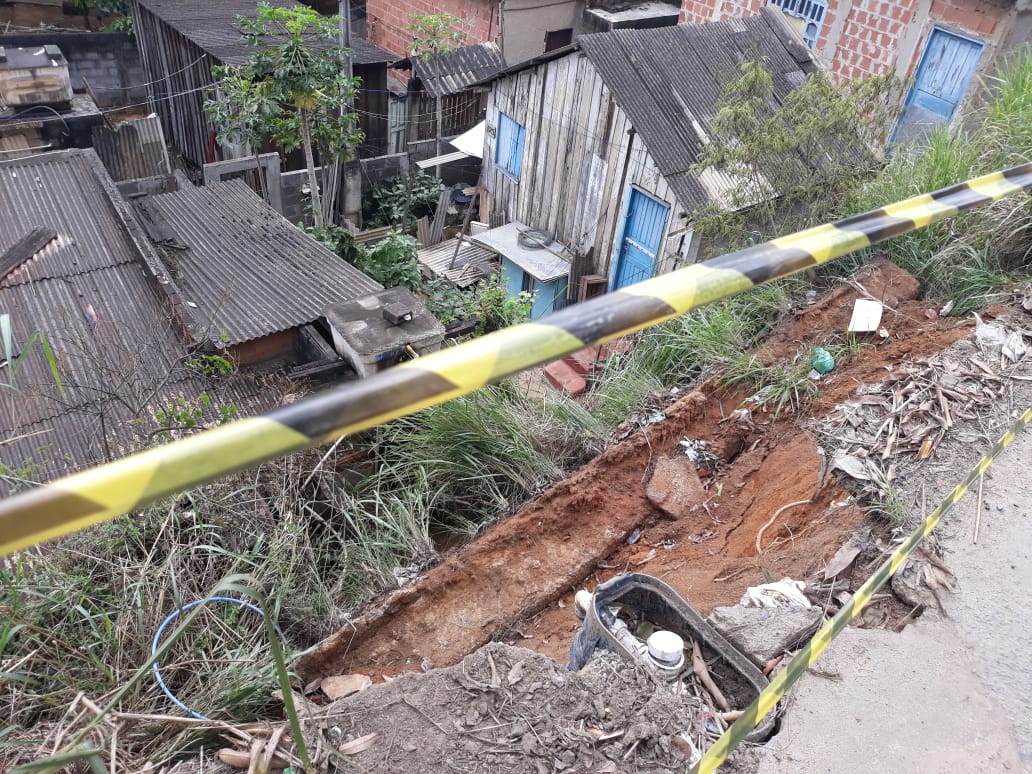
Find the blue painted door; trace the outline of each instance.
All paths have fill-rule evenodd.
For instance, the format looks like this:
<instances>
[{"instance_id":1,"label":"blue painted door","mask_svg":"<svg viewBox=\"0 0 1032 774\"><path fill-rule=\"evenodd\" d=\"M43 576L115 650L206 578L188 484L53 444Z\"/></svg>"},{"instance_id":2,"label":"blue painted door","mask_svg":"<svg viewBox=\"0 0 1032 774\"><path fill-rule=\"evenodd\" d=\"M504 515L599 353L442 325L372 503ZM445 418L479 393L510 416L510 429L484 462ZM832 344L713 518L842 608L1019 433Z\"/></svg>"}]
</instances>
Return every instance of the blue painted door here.
<instances>
[{"instance_id":1,"label":"blue painted door","mask_svg":"<svg viewBox=\"0 0 1032 774\"><path fill-rule=\"evenodd\" d=\"M617 289L649 278L653 275L657 258L668 215L668 206L656 199L635 189L631 189L625 223L619 251L617 267L612 289Z\"/></svg>"},{"instance_id":2,"label":"blue painted door","mask_svg":"<svg viewBox=\"0 0 1032 774\"><path fill-rule=\"evenodd\" d=\"M979 41L934 27L928 40L916 73L915 82L908 94L905 111L897 131L897 140L926 137L935 126L947 124L952 120L960 103L967 91L985 45Z\"/></svg>"}]
</instances>

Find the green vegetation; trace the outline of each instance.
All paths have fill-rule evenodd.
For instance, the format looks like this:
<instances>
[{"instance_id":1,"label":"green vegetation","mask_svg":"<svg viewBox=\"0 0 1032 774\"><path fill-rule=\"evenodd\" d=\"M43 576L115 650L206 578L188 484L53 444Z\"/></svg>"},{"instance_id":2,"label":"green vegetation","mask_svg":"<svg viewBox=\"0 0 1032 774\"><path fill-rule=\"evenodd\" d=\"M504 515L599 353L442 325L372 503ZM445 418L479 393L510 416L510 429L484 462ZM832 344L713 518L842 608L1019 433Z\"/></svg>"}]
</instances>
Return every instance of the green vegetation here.
<instances>
[{"instance_id":1,"label":"green vegetation","mask_svg":"<svg viewBox=\"0 0 1032 774\"><path fill-rule=\"evenodd\" d=\"M63 397L64 389L58 362L49 340L44 331L38 330L34 331L20 348L15 348L13 320L9 314L3 312L0 316L0 345L2 345L2 359L0 365L5 371L6 379L0 379L0 387L12 390L17 390L16 380L17 374L34 347L38 344L42 351L55 385Z\"/></svg>"},{"instance_id":2,"label":"green vegetation","mask_svg":"<svg viewBox=\"0 0 1032 774\"><path fill-rule=\"evenodd\" d=\"M331 221L329 200L324 206L315 169L316 154L326 169L333 160L349 158L364 136L357 126L357 114L348 107L357 90L357 79L347 77L346 49L331 44L337 39L337 19L324 17L305 5L279 9L261 1L253 18L237 18L251 51L246 65L214 66L213 75L219 85L203 106L219 132L219 141L244 143L256 152L266 140L289 152L300 147L304 154L312 200L313 222L317 228ZM335 186L335 181L326 180L327 187Z\"/></svg>"},{"instance_id":3,"label":"green vegetation","mask_svg":"<svg viewBox=\"0 0 1032 774\"><path fill-rule=\"evenodd\" d=\"M92 17L95 16L103 21L112 16L116 17L103 26L100 31L105 32L133 32L132 17L126 0L73 0L72 4L85 18L87 29L92 29Z\"/></svg>"},{"instance_id":4,"label":"green vegetation","mask_svg":"<svg viewBox=\"0 0 1032 774\"><path fill-rule=\"evenodd\" d=\"M826 221L850 190L866 175L872 174L883 162L878 149L897 111L886 108L886 97L899 85L892 76L880 76L836 86L829 75L817 71L779 104L769 66L759 53L741 64L737 76L726 83L713 125L713 134L694 170L699 174L716 173L734 178L734 185L697 218L696 233L709 238L715 253Z\"/></svg>"},{"instance_id":5,"label":"green vegetation","mask_svg":"<svg viewBox=\"0 0 1032 774\"><path fill-rule=\"evenodd\" d=\"M802 409L816 391L808 374L814 353L807 344L782 359L756 348L785 311L801 280L789 280L710 306L637 334L629 351L612 357L589 394L577 401L550 390L535 398L523 379L513 379L405 418L324 452L304 452L198 489L0 565L0 672L7 688L0 696L0 769L6 771L51 749L59 737L108 751L113 730L84 708L78 694L125 713L171 712L170 703L146 673L154 632L169 613L220 588L246 599L264 591L271 599L261 605L282 627L290 646L305 647L341 625L370 597L431 563L442 535L473 533L492 519L507 514L597 453L617 426L643 409L653 410L653 393L713 377L747 396L745 405L774 414ZM251 613L201 606L162 641L169 646L160 663L170 686L184 703L213 718L235 722L267 717L281 711L269 692L287 681L265 622ZM937 133L924 156L899 149L883 170L841 191L840 214L856 212L1016 163L1032 149L1032 54L1024 53L1003 76L983 126L967 132ZM920 276L928 293L957 299L959 309L986 302L1011 275L1027 269L1032 213L1027 196L1010 200L899 239L821 272L838 275L876 253L884 253ZM377 259L336 228L320 232L340 255L396 282L411 282L444 316L476 314L487 327L515 322L526 314L527 299L509 300L496 279L472 295L417 281L410 273L411 242L392 236ZM128 723L120 732L120 770L140 770L147 759L158 765L219 743L215 732L182 725ZM872 511L894 523L902 522L906 506L889 484L876 482L882 491ZM859 350L855 340L821 342L841 364ZM188 366L215 378L226 370L222 360L203 355ZM0 474L8 485L32 471L3 469ZM247 583L222 581L239 572L248 573ZM18 356L5 341L5 354L13 364Z\"/></svg>"},{"instance_id":6,"label":"green vegetation","mask_svg":"<svg viewBox=\"0 0 1032 774\"><path fill-rule=\"evenodd\" d=\"M405 205L411 193L411 202L408 216L413 221L425 216L432 216L436 210L443 184L436 177L417 171L408 175L411 180L411 192L409 190L410 184L405 175L400 175L383 180L371 186L363 201L363 220L367 228L373 228L401 224L405 214Z\"/></svg>"},{"instance_id":7,"label":"green vegetation","mask_svg":"<svg viewBox=\"0 0 1032 774\"><path fill-rule=\"evenodd\" d=\"M472 289L461 292L445 280L424 281L416 256L417 244L414 238L396 231L391 232L371 248L360 246L346 230L335 225L309 230L312 235L340 256L386 287L406 287L421 297L428 309L444 324L459 320L477 318L477 335L528 320L533 300L531 294L523 293L511 298L497 274L484 279Z\"/></svg>"},{"instance_id":8,"label":"green vegetation","mask_svg":"<svg viewBox=\"0 0 1032 774\"><path fill-rule=\"evenodd\" d=\"M876 254L885 254L920 279L925 293L934 298L955 301L954 315L987 306L1021 271L1026 273L1032 252L1032 210L1028 197L1014 197L897 238L885 244L864 251L827 269L837 274ZM985 120L972 128L950 131L938 129L931 136L926 147L913 150L898 147L892 160L879 174L858 187L849 195L843 214L860 212L1000 169L1026 162L1032 145L1032 53L1026 48L1011 60L995 81L995 94L979 115Z\"/></svg>"},{"instance_id":9,"label":"green vegetation","mask_svg":"<svg viewBox=\"0 0 1032 774\"><path fill-rule=\"evenodd\" d=\"M417 244L415 238L396 232L391 232L371 249L362 251L355 263L359 269L386 287L405 287L417 292L422 286L422 277L416 257Z\"/></svg>"},{"instance_id":10,"label":"green vegetation","mask_svg":"<svg viewBox=\"0 0 1032 774\"><path fill-rule=\"evenodd\" d=\"M448 13L418 14L410 16L409 32L414 36L410 48L412 54L433 64L435 81L440 82L440 57L451 53L463 38L457 28L462 23L460 19ZM434 99L435 105L435 120L436 154L442 153L443 110L442 96L438 94ZM435 176L440 177L440 165L435 170Z\"/></svg>"}]
</instances>

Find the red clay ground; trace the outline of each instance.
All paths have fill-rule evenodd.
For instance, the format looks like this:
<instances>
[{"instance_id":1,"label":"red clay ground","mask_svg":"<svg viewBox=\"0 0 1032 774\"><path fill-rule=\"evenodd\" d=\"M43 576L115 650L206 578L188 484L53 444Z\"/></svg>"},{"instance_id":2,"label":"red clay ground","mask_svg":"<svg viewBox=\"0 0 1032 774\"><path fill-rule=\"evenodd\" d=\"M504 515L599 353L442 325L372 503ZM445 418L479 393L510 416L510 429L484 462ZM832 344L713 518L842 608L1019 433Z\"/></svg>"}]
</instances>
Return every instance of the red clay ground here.
<instances>
[{"instance_id":1,"label":"red clay ground","mask_svg":"<svg viewBox=\"0 0 1032 774\"><path fill-rule=\"evenodd\" d=\"M754 415L755 427L740 427L730 416L744 397L706 385L666 408L666 420L642 428L463 549L455 551L416 582L390 594L373 605L348 628L326 639L298 665L305 679L354 671L377 676L453 664L491 639L506 639L564 662L576 622L572 612L572 594L630 568L662 578L705 615L715 606L736 603L747 586L787 576L802 579L820 570L864 516L831 474L818 486L822 462L815 444L798 426L799 419L775 421L768 415ZM938 352L970 331L970 322L928 317L931 306L916 300L917 280L891 264L878 264L857 278L870 295L888 305L882 322L890 338L870 337L873 344L822 381L809 415L823 416L863 383L880 382L888 365ZM644 494L658 456L682 457L676 444L684 438L707 440L722 462L713 476L705 477L707 503L672 521L654 506ZM841 339L859 291L843 284L815 305L796 313L773 331L761 353L790 360L804 346ZM784 505L813 497L813 502L785 510L763 535L764 555L756 556L755 541L760 528ZM642 530L640 541L629 547L624 540L636 527Z\"/></svg>"}]
</instances>

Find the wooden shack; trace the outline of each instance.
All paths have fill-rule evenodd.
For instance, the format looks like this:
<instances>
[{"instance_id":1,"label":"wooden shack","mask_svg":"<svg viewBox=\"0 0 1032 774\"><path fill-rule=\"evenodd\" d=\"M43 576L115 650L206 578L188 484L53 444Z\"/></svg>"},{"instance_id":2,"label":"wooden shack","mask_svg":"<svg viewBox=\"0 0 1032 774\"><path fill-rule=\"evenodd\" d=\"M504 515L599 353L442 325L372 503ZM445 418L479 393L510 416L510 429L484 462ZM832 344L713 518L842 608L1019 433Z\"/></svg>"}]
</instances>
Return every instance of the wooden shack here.
<instances>
[{"instance_id":1,"label":"wooden shack","mask_svg":"<svg viewBox=\"0 0 1032 774\"><path fill-rule=\"evenodd\" d=\"M203 109L203 104L214 84L212 69L216 65L242 64L248 56L248 45L237 24L238 16L254 16L257 1L251 0L130 0L135 32L154 110L161 117L163 130L170 144L191 162L199 166L223 158L215 140L215 131ZM360 116L359 126L367 136L357 152L362 157L382 155L387 149L387 63L395 58L391 53L354 36L351 44L354 74L362 80L355 106ZM291 0L270 0L272 5L282 7L297 5Z\"/></svg>"},{"instance_id":2,"label":"wooden shack","mask_svg":"<svg viewBox=\"0 0 1032 774\"><path fill-rule=\"evenodd\" d=\"M712 170L700 176L693 171L708 138L723 84L737 75L740 62L760 51L774 78L776 99L782 100L819 66L807 47L777 11L765 10L758 16L697 25L627 30L580 36L573 45L509 68L489 82L480 219L495 225L517 222L562 245L570 264L568 280L572 301L602 284L611 291L695 261L700 247L693 229L693 215L711 203L725 205L738 182L734 177ZM531 276L512 276L509 287L533 290L537 281Z\"/></svg>"},{"instance_id":3,"label":"wooden shack","mask_svg":"<svg viewBox=\"0 0 1032 774\"><path fill-rule=\"evenodd\" d=\"M466 131L483 119L486 102L486 93L467 89L470 85L494 76L504 68L501 49L493 42L458 47L446 54L425 59L415 55L395 61L390 68L410 72L407 93L407 141L414 142L436 138L436 99L441 98L442 137L454 136Z\"/></svg>"}]
</instances>

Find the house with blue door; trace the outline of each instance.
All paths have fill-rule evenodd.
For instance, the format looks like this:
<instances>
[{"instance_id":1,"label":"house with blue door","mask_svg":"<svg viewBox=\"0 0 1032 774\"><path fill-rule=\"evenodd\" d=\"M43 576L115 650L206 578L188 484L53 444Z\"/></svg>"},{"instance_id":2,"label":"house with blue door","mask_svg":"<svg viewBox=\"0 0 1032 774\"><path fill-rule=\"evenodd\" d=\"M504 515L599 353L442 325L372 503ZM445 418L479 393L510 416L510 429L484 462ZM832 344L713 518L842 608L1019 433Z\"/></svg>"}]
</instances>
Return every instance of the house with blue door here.
<instances>
[{"instance_id":1,"label":"house with blue door","mask_svg":"<svg viewBox=\"0 0 1032 774\"><path fill-rule=\"evenodd\" d=\"M477 236L477 240L502 255L504 277L512 294L528 289L535 294L534 317L595 294L618 289L695 261L701 247L692 227L695 214L712 203L730 207L740 179L712 170L698 175L693 169L709 139L723 84L737 76L740 63L760 51L771 71L777 100L783 100L819 67L799 33L777 9L763 9L757 16L652 29L632 29L580 36L572 45L509 68L489 80L481 193L481 219L496 227Z\"/></svg>"},{"instance_id":2,"label":"house with blue door","mask_svg":"<svg viewBox=\"0 0 1032 774\"><path fill-rule=\"evenodd\" d=\"M830 71L841 81L891 73L904 85L897 95L903 109L892 139L910 144L921 143L933 128L953 123L986 86L991 89L996 68L1010 53L1027 46L1032 38L1032 3L1024 0L802 0L681 0L682 20L689 22L719 20L757 13L764 6L778 7Z\"/></svg>"}]
</instances>

